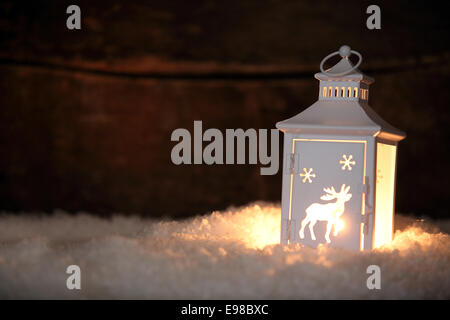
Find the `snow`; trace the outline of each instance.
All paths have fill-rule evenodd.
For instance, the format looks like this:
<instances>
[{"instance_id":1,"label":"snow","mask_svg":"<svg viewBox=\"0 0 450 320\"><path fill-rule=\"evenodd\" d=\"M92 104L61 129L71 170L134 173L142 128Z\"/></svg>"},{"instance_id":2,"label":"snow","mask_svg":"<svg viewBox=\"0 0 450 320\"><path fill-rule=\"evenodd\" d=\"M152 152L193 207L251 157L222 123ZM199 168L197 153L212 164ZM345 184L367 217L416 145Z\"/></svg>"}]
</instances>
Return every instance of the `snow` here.
<instances>
[{"instance_id":1,"label":"snow","mask_svg":"<svg viewBox=\"0 0 450 320\"><path fill-rule=\"evenodd\" d=\"M47 215L32 213L17 215L0 213L0 298L63 299L135 298L140 299L397 299L450 298L450 221L420 221L400 215L396 215L396 233L392 245L366 252L355 252L323 246L317 249L294 245L283 247L279 245L280 208L277 204L256 203L179 221L153 220L117 215L110 219L104 219L84 213L73 215L60 211ZM68 290L66 286L66 268L73 264L81 267L81 290ZM367 266L374 264L381 267L381 290L367 290Z\"/></svg>"}]
</instances>

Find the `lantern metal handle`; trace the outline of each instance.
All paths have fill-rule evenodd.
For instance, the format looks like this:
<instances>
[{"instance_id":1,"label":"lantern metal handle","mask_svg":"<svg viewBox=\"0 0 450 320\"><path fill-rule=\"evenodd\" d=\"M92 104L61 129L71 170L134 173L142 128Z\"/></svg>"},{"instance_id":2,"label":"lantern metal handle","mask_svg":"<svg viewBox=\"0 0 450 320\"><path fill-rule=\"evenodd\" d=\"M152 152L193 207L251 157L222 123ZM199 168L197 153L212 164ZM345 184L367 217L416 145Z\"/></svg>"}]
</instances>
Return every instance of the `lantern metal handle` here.
<instances>
[{"instance_id":1,"label":"lantern metal handle","mask_svg":"<svg viewBox=\"0 0 450 320\"><path fill-rule=\"evenodd\" d=\"M360 53L354 50L351 50L350 46L344 45L340 47L339 51L336 51L328 55L321 61L320 68L321 72L330 76L342 76L349 73L357 68L358 68L362 61L362 57ZM347 58L352 54L356 54L354 55L358 56L359 60L352 68L343 72L337 73L330 73L323 69L323 66L326 61L326 60L338 54L343 58L349 59Z\"/></svg>"}]
</instances>

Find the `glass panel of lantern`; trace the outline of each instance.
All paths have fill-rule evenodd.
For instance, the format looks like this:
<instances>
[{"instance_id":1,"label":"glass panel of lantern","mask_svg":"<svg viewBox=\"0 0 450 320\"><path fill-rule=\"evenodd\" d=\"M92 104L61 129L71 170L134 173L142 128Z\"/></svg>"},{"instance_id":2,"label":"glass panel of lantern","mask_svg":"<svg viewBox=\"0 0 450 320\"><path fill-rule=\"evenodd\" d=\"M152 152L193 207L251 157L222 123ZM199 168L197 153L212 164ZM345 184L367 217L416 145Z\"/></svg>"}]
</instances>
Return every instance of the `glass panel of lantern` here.
<instances>
[{"instance_id":1,"label":"glass panel of lantern","mask_svg":"<svg viewBox=\"0 0 450 320\"><path fill-rule=\"evenodd\" d=\"M284 132L284 150L282 196L281 244L298 243L314 247L320 244L356 250L362 250L374 248L390 242L392 238L394 209L396 154L397 142L405 138L404 133L390 125L374 112L368 104L368 88L375 81L357 69L362 60L361 54L343 45L340 50L329 55L321 63L321 72L314 75L320 81L319 100L304 111L291 118L277 123L277 128ZM323 63L330 57L339 53L343 59L329 70L323 70ZM360 59L355 66L349 58L352 53ZM365 94L357 95L360 90Z\"/></svg>"}]
</instances>

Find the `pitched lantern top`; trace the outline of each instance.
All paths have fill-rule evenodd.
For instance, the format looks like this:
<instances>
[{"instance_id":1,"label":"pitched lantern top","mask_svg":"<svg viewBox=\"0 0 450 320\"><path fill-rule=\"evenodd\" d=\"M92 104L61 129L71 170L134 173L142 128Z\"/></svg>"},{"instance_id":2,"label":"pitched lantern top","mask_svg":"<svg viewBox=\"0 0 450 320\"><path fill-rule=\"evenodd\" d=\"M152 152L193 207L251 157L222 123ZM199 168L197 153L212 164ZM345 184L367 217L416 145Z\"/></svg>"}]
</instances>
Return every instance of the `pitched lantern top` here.
<instances>
[{"instance_id":1,"label":"pitched lantern top","mask_svg":"<svg viewBox=\"0 0 450 320\"><path fill-rule=\"evenodd\" d=\"M406 136L404 132L392 126L381 118L368 104L369 85L375 81L357 69L362 60L361 55L347 46L342 46L338 52L334 52L323 59L320 66L321 72L314 75L320 81L319 100L302 112L291 118L277 123L276 127L284 132L318 134L377 136L387 140L396 141L403 140ZM335 66L327 70L322 69L324 63L328 58L339 53L342 58ZM355 66L348 58L352 53L360 57L358 62Z\"/></svg>"}]
</instances>

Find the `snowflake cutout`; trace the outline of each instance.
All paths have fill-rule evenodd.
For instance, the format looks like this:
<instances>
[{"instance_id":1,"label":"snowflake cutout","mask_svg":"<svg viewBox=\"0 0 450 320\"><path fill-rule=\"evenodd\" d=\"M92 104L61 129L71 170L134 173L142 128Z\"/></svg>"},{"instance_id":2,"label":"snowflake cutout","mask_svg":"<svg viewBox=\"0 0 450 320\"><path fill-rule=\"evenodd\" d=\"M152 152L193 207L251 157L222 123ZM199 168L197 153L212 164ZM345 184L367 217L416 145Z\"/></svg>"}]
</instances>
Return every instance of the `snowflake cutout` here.
<instances>
[{"instance_id":1,"label":"snowflake cutout","mask_svg":"<svg viewBox=\"0 0 450 320\"><path fill-rule=\"evenodd\" d=\"M312 179L310 178L315 178L316 176L316 174L312 173L313 169L311 167L308 171L306 168L303 168L304 173L299 174L300 176L301 177L305 177L302 180L303 183L306 183L307 180L310 183L312 183Z\"/></svg>"},{"instance_id":2,"label":"snowflake cutout","mask_svg":"<svg viewBox=\"0 0 450 320\"><path fill-rule=\"evenodd\" d=\"M352 165L354 165L357 163L353 160L353 155L350 155L348 156L344 154L343 156L343 160L340 160L339 163L342 164L343 164L342 169L342 170L346 170L347 167L350 172L352 169Z\"/></svg>"}]
</instances>

